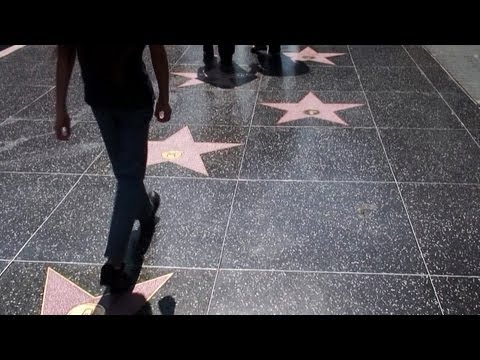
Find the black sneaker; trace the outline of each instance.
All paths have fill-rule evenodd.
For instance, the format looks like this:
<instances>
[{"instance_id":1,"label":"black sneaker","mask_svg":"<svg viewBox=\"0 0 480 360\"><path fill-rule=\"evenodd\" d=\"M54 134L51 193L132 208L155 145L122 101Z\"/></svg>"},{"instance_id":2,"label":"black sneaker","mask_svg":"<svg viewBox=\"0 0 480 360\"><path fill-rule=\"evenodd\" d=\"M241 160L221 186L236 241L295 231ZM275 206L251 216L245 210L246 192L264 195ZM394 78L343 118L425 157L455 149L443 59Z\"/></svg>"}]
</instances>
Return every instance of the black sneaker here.
<instances>
[{"instance_id":1,"label":"black sneaker","mask_svg":"<svg viewBox=\"0 0 480 360\"><path fill-rule=\"evenodd\" d=\"M111 293L121 293L126 292L132 288L135 284L135 280L128 275L125 271L125 267L124 263L120 269L115 269L112 264L107 263L101 268L100 285L108 287Z\"/></svg>"},{"instance_id":2,"label":"black sneaker","mask_svg":"<svg viewBox=\"0 0 480 360\"><path fill-rule=\"evenodd\" d=\"M144 255L148 249L148 248L153 237L155 231L155 227L156 223L155 218L157 212L160 204L160 198L158 193L152 190L148 195L153 207L153 212L151 218L146 221L140 225L140 236L138 242L138 249L141 254Z\"/></svg>"},{"instance_id":3,"label":"black sneaker","mask_svg":"<svg viewBox=\"0 0 480 360\"><path fill-rule=\"evenodd\" d=\"M224 73L230 74L234 73L234 68L232 60L222 60L220 66L220 70Z\"/></svg>"},{"instance_id":4,"label":"black sneaker","mask_svg":"<svg viewBox=\"0 0 480 360\"><path fill-rule=\"evenodd\" d=\"M214 67L215 63L215 57L213 53L208 52L204 52L203 59L203 60L206 70L208 70Z\"/></svg>"},{"instance_id":5,"label":"black sneaker","mask_svg":"<svg viewBox=\"0 0 480 360\"><path fill-rule=\"evenodd\" d=\"M112 283L115 270L113 266L111 264L105 263L101 269L100 281L100 285L109 287Z\"/></svg>"},{"instance_id":6,"label":"black sneaker","mask_svg":"<svg viewBox=\"0 0 480 360\"><path fill-rule=\"evenodd\" d=\"M160 203L160 197L158 193L154 191L151 191L148 195L151 202L152 202L153 208L153 216L155 216L155 215L158 210Z\"/></svg>"}]
</instances>

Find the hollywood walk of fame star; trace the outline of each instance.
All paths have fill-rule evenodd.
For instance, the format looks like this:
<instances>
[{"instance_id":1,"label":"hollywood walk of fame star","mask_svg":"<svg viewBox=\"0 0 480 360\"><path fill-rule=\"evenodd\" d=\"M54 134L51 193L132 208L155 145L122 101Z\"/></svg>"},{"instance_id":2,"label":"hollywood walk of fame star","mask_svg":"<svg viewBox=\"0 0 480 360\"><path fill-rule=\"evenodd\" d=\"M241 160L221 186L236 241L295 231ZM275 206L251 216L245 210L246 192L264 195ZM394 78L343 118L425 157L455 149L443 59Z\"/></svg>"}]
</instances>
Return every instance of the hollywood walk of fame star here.
<instances>
[{"instance_id":1,"label":"hollywood walk of fame star","mask_svg":"<svg viewBox=\"0 0 480 360\"><path fill-rule=\"evenodd\" d=\"M288 52L284 54L289 57L295 61L299 60L300 61L310 61L327 64L332 65L336 65L332 61L327 58L332 57L344 55L346 53L324 53L316 52L313 48L308 47L299 52Z\"/></svg>"},{"instance_id":2,"label":"hollywood walk of fame star","mask_svg":"<svg viewBox=\"0 0 480 360\"><path fill-rule=\"evenodd\" d=\"M224 89L232 89L250 82L258 78L258 74L249 73L242 69L237 70L234 74L225 74L220 69L215 68L208 71L204 71L201 73L188 73L172 72L172 74L184 77L190 79L178 86L179 88L184 87L193 86L201 84L207 84Z\"/></svg>"},{"instance_id":3,"label":"hollywood walk of fame star","mask_svg":"<svg viewBox=\"0 0 480 360\"><path fill-rule=\"evenodd\" d=\"M131 293L127 293L120 295L114 295L94 296L81 288L52 269L48 268L44 291L41 315L132 315L138 312L170 278L174 274L168 274L136 285Z\"/></svg>"},{"instance_id":4,"label":"hollywood walk of fame star","mask_svg":"<svg viewBox=\"0 0 480 360\"><path fill-rule=\"evenodd\" d=\"M205 82L199 79L198 78L198 74L194 72L195 73L181 72L172 72L172 74L179 76L180 76L190 79L178 86L179 87L183 87L196 85L204 83Z\"/></svg>"},{"instance_id":5,"label":"hollywood walk of fame star","mask_svg":"<svg viewBox=\"0 0 480 360\"><path fill-rule=\"evenodd\" d=\"M344 125L349 125L344 121L334 112L361 106L365 104L353 104L331 103L324 103L310 91L304 98L297 103L261 103L262 105L287 111L278 121L277 124L285 123L302 119L312 117Z\"/></svg>"},{"instance_id":6,"label":"hollywood walk of fame star","mask_svg":"<svg viewBox=\"0 0 480 360\"><path fill-rule=\"evenodd\" d=\"M200 155L207 153L235 147L242 145L237 143L219 143L195 142L187 125L180 130L163 141L148 141L148 153L147 166L166 162L170 162L202 174L208 176L204 163Z\"/></svg>"}]
</instances>

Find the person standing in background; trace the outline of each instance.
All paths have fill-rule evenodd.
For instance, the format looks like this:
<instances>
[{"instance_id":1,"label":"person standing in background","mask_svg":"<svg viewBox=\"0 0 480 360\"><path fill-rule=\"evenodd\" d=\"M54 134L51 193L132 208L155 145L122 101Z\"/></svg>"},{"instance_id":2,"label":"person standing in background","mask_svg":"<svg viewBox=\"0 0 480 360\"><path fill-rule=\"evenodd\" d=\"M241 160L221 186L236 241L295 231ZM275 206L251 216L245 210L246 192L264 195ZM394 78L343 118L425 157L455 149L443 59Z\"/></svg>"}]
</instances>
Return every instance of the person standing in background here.
<instances>
[{"instance_id":1,"label":"person standing in background","mask_svg":"<svg viewBox=\"0 0 480 360\"><path fill-rule=\"evenodd\" d=\"M218 45L218 50L220 58L220 67L221 71L227 73L231 73L234 71L233 66L233 57L235 50L235 45L231 44L227 44L223 43ZM203 61L207 70L212 68L215 62L214 49L214 45L203 45Z\"/></svg>"}]
</instances>

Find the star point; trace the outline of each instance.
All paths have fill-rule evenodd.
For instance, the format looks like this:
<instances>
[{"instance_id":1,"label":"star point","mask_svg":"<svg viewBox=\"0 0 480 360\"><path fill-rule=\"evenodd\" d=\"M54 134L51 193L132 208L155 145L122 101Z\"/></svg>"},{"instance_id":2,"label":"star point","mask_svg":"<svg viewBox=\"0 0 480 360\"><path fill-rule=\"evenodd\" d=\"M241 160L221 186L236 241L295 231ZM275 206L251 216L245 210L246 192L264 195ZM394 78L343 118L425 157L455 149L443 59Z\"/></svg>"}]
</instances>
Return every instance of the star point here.
<instances>
[{"instance_id":1,"label":"star point","mask_svg":"<svg viewBox=\"0 0 480 360\"><path fill-rule=\"evenodd\" d=\"M284 54L289 57L295 61L299 60L300 61L310 61L327 64L332 65L336 64L327 58L345 55L345 53L320 53L309 47L308 47L299 52L288 52Z\"/></svg>"},{"instance_id":2,"label":"star point","mask_svg":"<svg viewBox=\"0 0 480 360\"><path fill-rule=\"evenodd\" d=\"M183 87L192 86L204 83L205 82L199 79L198 78L198 74L193 72L194 73L184 72L172 72L172 74L186 78L190 79L186 81L177 87Z\"/></svg>"}]
</instances>

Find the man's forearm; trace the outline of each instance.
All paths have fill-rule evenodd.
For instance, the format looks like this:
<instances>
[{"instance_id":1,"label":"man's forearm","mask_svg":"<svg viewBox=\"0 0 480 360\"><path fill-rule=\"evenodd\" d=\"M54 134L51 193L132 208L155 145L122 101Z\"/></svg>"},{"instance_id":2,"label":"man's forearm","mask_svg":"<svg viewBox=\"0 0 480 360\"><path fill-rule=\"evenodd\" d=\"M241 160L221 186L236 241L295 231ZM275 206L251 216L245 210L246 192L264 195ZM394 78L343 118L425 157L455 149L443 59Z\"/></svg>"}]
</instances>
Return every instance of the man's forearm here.
<instances>
[{"instance_id":1,"label":"man's forearm","mask_svg":"<svg viewBox=\"0 0 480 360\"><path fill-rule=\"evenodd\" d=\"M76 50L74 46L62 45L58 45L57 50L58 52L57 56L56 79L56 110L57 114L64 112L66 112L66 103L68 88L76 57Z\"/></svg>"},{"instance_id":2,"label":"man's forearm","mask_svg":"<svg viewBox=\"0 0 480 360\"><path fill-rule=\"evenodd\" d=\"M152 63L157 81L159 90L159 102L163 104L169 104L169 80L168 61L165 49L163 45L150 45L150 51L151 55Z\"/></svg>"}]
</instances>

